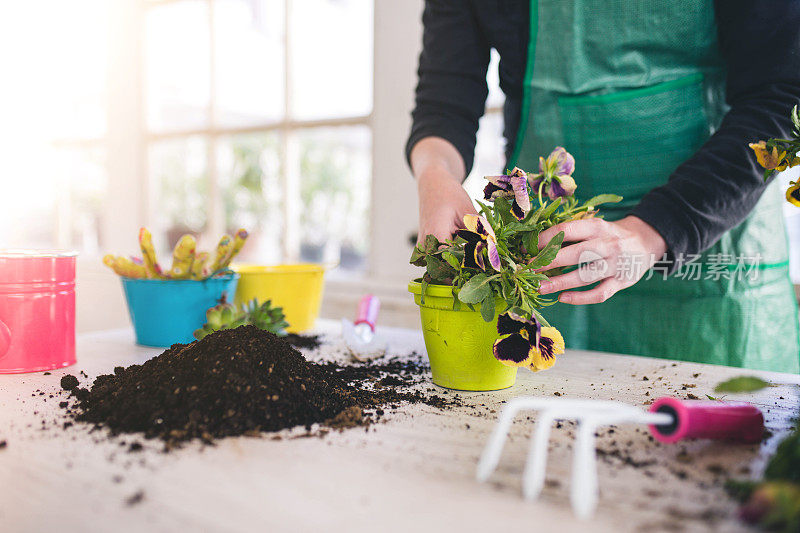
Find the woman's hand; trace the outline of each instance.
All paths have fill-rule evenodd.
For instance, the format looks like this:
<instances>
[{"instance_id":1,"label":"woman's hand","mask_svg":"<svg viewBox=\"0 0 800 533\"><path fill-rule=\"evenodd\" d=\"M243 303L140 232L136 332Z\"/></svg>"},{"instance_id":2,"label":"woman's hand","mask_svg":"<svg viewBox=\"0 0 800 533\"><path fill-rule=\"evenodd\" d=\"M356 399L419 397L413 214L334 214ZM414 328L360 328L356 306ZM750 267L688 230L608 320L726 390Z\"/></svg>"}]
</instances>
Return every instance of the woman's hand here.
<instances>
[{"instance_id":1,"label":"woman's hand","mask_svg":"<svg viewBox=\"0 0 800 533\"><path fill-rule=\"evenodd\" d=\"M414 147L411 154L412 168L417 181L419 204L419 223L418 244L422 244L428 234L433 234L440 241L444 241L452 237L456 229L463 228L463 218L465 214L477 213L471 200L461 184L465 171L463 160L453 145L444 139L433 137L421 139Z\"/></svg>"},{"instance_id":2,"label":"woman's hand","mask_svg":"<svg viewBox=\"0 0 800 533\"><path fill-rule=\"evenodd\" d=\"M451 238L458 228L463 228L463 218L465 214L472 214L477 213L471 200L459 181L446 174L439 174L433 173L429 175L423 175L418 178L419 212L419 225L418 244L423 243L427 234L433 234L441 242Z\"/></svg>"},{"instance_id":3,"label":"woman's hand","mask_svg":"<svg viewBox=\"0 0 800 533\"><path fill-rule=\"evenodd\" d=\"M655 262L661 259L667 249L666 242L656 230L637 217L629 216L615 222L610 222L600 219L589 219L564 222L542 232L539 237L540 248L547 244L558 232L565 231L564 243L572 243L560 249L555 260L542 270L575 265L582 265L571 272L553 277L547 282L541 283L540 294L547 294L585 286L600 281L598 285L590 290L562 292L559 297L560 302L579 305L603 302L617 292L636 283Z\"/></svg>"}]
</instances>

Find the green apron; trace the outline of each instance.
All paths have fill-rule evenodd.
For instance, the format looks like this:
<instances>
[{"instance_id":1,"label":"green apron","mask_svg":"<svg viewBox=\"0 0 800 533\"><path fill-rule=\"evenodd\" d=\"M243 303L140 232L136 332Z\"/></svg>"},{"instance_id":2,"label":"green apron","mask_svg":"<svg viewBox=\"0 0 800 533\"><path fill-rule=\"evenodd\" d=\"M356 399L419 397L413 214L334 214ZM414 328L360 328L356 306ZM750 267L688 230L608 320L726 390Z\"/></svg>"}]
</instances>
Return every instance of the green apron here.
<instances>
[{"instance_id":1,"label":"green apron","mask_svg":"<svg viewBox=\"0 0 800 533\"><path fill-rule=\"evenodd\" d=\"M667 182L670 173L692 156L717 128L726 110L724 99L725 69L717 48L717 35L712 0L684 0L680 2L639 0L532 0L529 50L520 127L509 168L537 169L539 156L548 154L555 146L563 146L576 157L577 198L583 200L600 193L617 193L626 197L620 205L601 209L607 219L619 219L650 190ZM769 186L747 220L723 235L719 242L698 257L684 257L690 263L665 279L664 273L651 270L642 280L601 304L578 306L557 304L544 310L548 320L562 331L568 347L797 373L800 368L797 303L788 273L787 239L782 212L782 200L777 183Z\"/></svg>"}]
</instances>

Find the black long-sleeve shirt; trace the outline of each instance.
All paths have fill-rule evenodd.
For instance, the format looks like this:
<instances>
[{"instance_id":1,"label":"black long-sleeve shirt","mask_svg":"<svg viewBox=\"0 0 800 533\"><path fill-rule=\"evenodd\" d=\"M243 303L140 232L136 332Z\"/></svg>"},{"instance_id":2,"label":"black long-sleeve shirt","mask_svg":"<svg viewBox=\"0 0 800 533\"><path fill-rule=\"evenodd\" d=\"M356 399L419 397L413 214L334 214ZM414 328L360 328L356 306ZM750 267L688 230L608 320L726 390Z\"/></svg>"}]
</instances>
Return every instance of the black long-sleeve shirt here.
<instances>
[{"instance_id":1,"label":"black long-sleeve shirt","mask_svg":"<svg viewBox=\"0 0 800 533\"><path fill-rule=\"evenodd\" d=\"M665 240L672 258L703 251L716 242L724 232L743 221L755 205L765 188L762 172L747 144L756 140L790 135L789 109L800 100L800 0L715 0L719 47L727 68L726 99L730 109L715 134L688 160L676 169L666 184L651 190L631 212L655 228ZM506 154L509 158L518 132L529 35L529 0L425 0L423 50L420 56L413 124L406 148L407 158L416 142L425 137L438 136L450 141L462 155L468 173L472 166L479 119L483 113L488 92L486 77L491 47L500 54L499 72L500 86L507 98L504 107Z\"/></svg>"}]
</instances>

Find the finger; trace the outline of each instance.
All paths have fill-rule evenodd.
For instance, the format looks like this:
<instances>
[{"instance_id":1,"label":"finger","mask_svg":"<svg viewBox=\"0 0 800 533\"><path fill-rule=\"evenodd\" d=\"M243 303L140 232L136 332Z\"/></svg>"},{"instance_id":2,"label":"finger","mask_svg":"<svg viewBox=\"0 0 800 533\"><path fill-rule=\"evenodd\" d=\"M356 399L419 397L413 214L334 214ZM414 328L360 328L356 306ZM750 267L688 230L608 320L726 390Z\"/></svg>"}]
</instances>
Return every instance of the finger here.
<instances>
[{"instance_id":1,"label":"finger","mask_svg":"<svg viewBox=\"0 0 800 533\"><path fill-rule=\"evenodd\" d=\"M555 268L587 263L609 257L614 255L614 244L608 241L600 239L594 239L588 241L570 245L560 249L552 262L537 271L543 271Z\"/></svg>"},{"instance_id":2,"label":"finger","mask_svg":"<svg viewBox=\"0 0 800 533\"><path fill-rule=\"evenodd\" d=\"M571 291L562 293L559 297L559 302L574 305L581 305L601 303L607 300L617 292L625 288L625 284L615 277L611 277L604 280L592 289L585 291Z\"/></svg>"},{"instance_id":3,"label":"finger","mask_svg":"<svg viewBox=\"0 0 800 533\"><path fill-rule=\"evenodd\" d=\"M577 269L570 272L549 278L549 280L541 283L539 290L539 294L549 294L585 286L589 285L614 275L615 271L614 266L604 259L603 259L583 265Z\"/></svg>"},{"instance_id":4,"label":"finger","mask_svg":"<svg viewBox=\"0 0 800 533\"><path fill-rule=\"evenodd\" d=\"M576 242L595 238L603 234L608 226L607 222L601 219L589 219L585 220L581 220L564 222L551 227L540 233L538 243L540 249L547 245L553 237L563 230L564 234L564 242Z\"/></svg>"}]
</instances>

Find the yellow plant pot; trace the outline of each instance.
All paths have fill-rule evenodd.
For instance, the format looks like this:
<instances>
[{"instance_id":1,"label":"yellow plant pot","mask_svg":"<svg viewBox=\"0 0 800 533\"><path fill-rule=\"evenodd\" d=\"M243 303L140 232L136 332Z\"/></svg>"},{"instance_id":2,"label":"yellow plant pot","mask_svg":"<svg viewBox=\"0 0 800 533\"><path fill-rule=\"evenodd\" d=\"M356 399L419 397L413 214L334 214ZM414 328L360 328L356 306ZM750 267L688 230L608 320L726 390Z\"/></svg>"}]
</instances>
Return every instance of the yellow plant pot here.
<instances>
[{"instance_id":1,"label":"yellow plant pot","mask_svg":"<svg viewBox=\"0 0 800 533\"><path fill-rule=\"evenodd\" d=\"M291 264L268 266L260 265L238 264L233 266L233 270L241 275L235 297L236 303L248 302L256 297L260 302L271 300L273 305L282 307L290 327L286 329L290 332L299 332L312 329L320 310L323 291L324 266L316 264Z\"/></svg>"},{"instance_id":2,"label":"yellow plant pot","mask_svg":"<svg viewBox=\"0 0 800 533\"><path fill-rule=\"evenodd\" d=\"M423 304L421 300L421 283L411 282L408 287L420 309L422 329L431 368L433 382L443 387L460 390L477 391L500 390L514 385L518 369L504 365L496 360L492 352L492 346L497 337L497 319L486 323L478 310L473 311L463 304L458 312L453 310L452 286L428 285Z\"/></svg>"}]
</instances>

